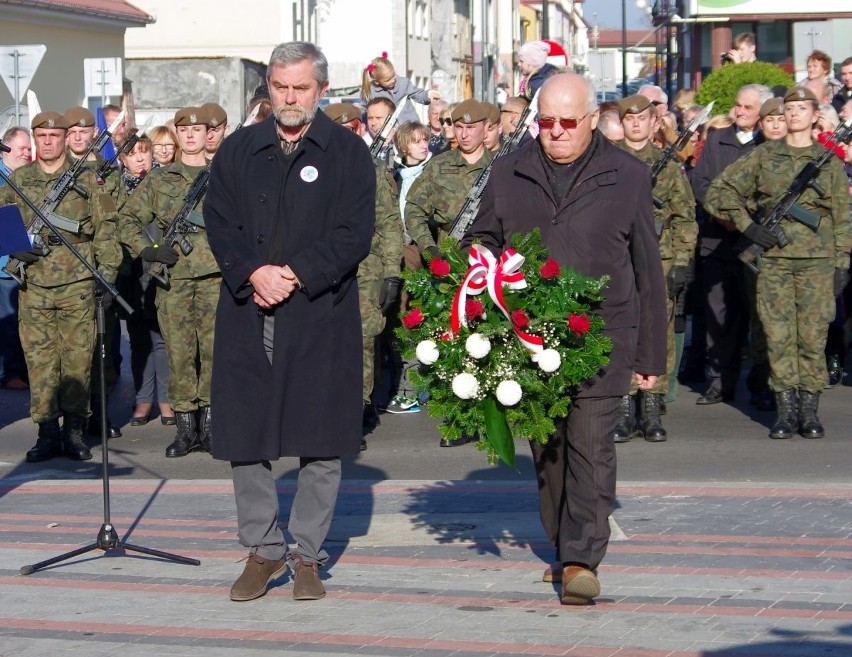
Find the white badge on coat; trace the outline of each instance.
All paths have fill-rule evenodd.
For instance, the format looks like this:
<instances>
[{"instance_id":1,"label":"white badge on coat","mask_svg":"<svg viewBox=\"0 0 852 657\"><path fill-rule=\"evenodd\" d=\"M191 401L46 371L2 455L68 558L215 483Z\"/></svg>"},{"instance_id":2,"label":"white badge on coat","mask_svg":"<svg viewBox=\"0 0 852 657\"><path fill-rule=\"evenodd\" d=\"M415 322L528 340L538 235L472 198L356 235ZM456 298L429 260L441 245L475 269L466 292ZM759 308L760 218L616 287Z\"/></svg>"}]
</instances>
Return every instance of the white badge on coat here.
<instances>
[{"instance_id":1,"label":"white badge on coat","mask_svg":"<svg viewBox=\"0 0 852 657\"><path fill-rule=\"evenodd\" d=\"M316 181L318 177L318 170L313 166L309 165L304 167L301 171L300 176L303 181L310 183Z\"/></svg>"}]
</instances>

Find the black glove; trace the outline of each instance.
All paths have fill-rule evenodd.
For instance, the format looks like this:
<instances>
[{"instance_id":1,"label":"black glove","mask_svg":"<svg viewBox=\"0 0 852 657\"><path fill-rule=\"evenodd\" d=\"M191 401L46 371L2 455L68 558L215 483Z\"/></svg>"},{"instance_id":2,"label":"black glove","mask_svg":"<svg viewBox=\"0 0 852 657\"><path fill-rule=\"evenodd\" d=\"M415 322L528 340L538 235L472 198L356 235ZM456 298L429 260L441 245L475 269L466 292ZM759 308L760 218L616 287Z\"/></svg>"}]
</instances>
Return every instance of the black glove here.
<instances>
[{"instance_id":1,"label":"black glove","mask_svg":"<svg viewBox=\"0 0 852 657\"><path fill-rule=\"evenodd\" d=\"M424 249L424 253L426 261L429 262L433 259L438 258L443 260L443 256L437 247L433 246L429 246Z\"/></svg>"},{"instance_id":2,"label":"black glove","mask_svg":"<svg viewBox=\"0 0 852 657\"><path fill-rule=\"evenodd\" d=\"M10 255L11 258L26 264L31 264L36 262L42 255L41 249L34 248L28 250L17 252Z\"/></svg>"},{"instance_id":3,"label":"black glove","mask_svg":"<svg viewBox=\"0 0 852 657\"><path fill-rule=\"evenodd\" d=\"M178 254L170 248L155 246L148 246L143 249L140 254L143 260L150 262L158 262L170 266L176 264L178 260Z\"/></svg>"},{"instance_id":4,"label":"black glove","mask_svg":"<svg viewBox=\"0 0 852 657\"><path fill-rule=\"evenodd\" d=\"M834 275L834 296L836 297L842 294L849 281L849 273L848 269L842 268L835 268Z\"/></svg>"},{"instance_id":5,"label":"black glove","mask_svg":"<svg viewBox=\"0 0 852 657\"><path fill-rule=\"evenodd\" d=\"M690 269L689 265L674 265L670 270L667 277L668 295L670 299L676 299L684 290L689 281Z\"/></svg>"},{"instance_id":6,"label":"black glove","mask_svg":"<svg viewBox=\"0 0 852 657\"><path fill-rule=\"evenodd\" d=\"M770 249L778 244L778 237L770 230L761 224L753 222L744 230L744 235L753 242L766 249Z\"/></svg>"},{"instance_id":7,"label":"black glove","mask_svg":"<svg viewBox=\"0 0 852 657\"><path fill-rule=\"evenodd\" d=\"M383 280L380 294L379 305L383 316L387 316L399 300L403 280L399 277L388 277Z\"/></svg>"}]
</instances>

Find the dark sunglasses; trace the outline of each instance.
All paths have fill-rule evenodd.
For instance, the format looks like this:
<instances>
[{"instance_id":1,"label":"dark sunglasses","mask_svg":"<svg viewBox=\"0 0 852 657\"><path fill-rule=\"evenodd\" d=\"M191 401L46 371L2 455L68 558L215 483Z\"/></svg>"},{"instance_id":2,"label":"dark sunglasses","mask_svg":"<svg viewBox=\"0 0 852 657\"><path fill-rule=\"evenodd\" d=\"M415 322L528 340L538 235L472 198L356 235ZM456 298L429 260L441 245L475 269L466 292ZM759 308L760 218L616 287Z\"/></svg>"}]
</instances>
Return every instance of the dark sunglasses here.
<instances>
[{"instance_id":1,"label":"dark sunglasses","mask_svg":"<svg viewBox=\"0 0 852 657\"><path fill-rule=\"evenodd\" d=\"M539 126L542 130L550 130L558 123L563 130L572 130L577 128L577 126L589 115L588 113L580 118L559 119L551 118L544 118L540 117L536 120Z\"/></svg>"},{"instance_id":2,"label":"dark sunglasses","mask_svg":"<svg viewBox=\"0 0 852 657\"><path fill-rule=\"evenodd\" d=\"M453 122L451 118L443 118L439 120L441 124L449 126L453 124Z\"/></svg>"}]
</instances>

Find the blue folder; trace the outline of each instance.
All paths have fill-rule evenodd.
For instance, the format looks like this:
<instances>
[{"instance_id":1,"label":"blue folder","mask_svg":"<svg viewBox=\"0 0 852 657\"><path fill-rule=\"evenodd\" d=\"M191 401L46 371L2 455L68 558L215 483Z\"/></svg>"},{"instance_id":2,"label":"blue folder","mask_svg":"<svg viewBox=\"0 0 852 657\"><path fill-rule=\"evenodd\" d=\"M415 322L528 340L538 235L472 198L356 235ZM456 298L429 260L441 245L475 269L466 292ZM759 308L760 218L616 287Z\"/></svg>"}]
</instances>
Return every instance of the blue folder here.
<instances>
[{"instance_id":1,"label":"blue folder","mask_svg":"<svg viewBox=\"0 0 852 657\"><path fill-rule=\"evenodd\" d=\"M27 233L23 218L19 209L16 205L8 205L4 206L0 206L0 256L7 255L14 253L31 249L32 247L31 241Z\"/></svg>"}]
</instances>

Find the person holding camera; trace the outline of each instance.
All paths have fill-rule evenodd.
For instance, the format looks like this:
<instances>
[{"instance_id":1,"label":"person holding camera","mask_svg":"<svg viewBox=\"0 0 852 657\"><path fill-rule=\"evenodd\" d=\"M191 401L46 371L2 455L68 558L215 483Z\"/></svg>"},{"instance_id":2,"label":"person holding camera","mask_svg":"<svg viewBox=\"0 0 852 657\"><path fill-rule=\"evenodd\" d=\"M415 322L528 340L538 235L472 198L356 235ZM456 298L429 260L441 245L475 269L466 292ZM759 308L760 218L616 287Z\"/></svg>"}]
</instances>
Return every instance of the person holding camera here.
<instances>
[{"instance_id":1,"label":"person holding camera","mask_svg":"<svg viewBox=\"0 0 852 657\"><path fill-rule=\"evenodd\" d=\"M757 61L756 52L756 39L754 33L743 33L734 38L732 48L721 56L721 60L722 64L731 63L740 63L753 62Z\"/></svg>"}]
</instances>

